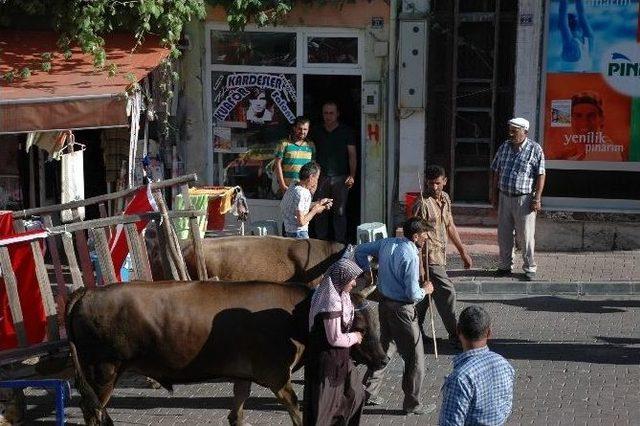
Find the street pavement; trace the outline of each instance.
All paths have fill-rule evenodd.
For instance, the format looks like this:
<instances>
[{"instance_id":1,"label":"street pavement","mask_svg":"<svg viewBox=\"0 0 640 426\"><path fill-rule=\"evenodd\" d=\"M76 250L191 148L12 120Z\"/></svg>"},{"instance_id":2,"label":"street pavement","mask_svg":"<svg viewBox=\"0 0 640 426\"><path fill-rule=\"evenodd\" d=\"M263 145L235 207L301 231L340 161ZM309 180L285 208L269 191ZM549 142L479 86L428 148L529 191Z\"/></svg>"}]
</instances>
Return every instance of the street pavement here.
<instances>
[{"instance_id":1,"label":"street pavement","mask_svg":"<svg viewBox=\"0 0 640 426\"><path fill-rule=\"evenodd\" d=\"M571 425L637 425L640 419L640 297L587 297L575 298L542 296L489 300L479 296L476 301L468 299L460 302L458 310L471 303L483 305L492 316L494 337L489 347L508 358L516 370L514 405L508 424ZM176 386L172 396L165 390L148 389L142 376L126 375L121 380L108 407L115 424L189 424L225 424L231 393L230 384L201 384ZM401 382L402 364L397 355L390 365L381 396L387 401L382 406L364 408L363 425L429 425L437 423L437 414L405 417L400 412L402 397ZM252 395L246 404L246 421L254 425L291 424L289 417L269 391L254 385ZM434 358L431 343L427 344L427 372L423 389L424 403L435 402L440 406L440 390L444 376L450 371L453 352L441 339L438 359ZM53 397L42 391L32 390L28 392L28 410L26 424L54 424ZM73 398L66 412L68 424L83 424L77 393L73 390ZM295 388L298 395L302 395L302 376L299 371L295 376ZM444 330L438 319L438 336L446 337Z\"/></svg>"}]
</instances>

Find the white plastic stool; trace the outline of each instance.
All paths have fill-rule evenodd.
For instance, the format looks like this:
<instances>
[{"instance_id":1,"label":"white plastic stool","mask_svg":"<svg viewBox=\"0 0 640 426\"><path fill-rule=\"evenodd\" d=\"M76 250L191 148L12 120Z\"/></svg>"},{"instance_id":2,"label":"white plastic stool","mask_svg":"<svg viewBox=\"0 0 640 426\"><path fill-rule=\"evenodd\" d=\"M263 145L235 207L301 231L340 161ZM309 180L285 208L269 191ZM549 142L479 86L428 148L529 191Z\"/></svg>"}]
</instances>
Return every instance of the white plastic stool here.
<instances>
[{"instance_id":1,"label":"white plastic stool","mask_svg":"<svg viewBox=\"0 0 640 426\"><path fill-rule=\"evenodd\" d=\"M252 235L262 236L269 235L279 235L279 226L275 220L264 220L260 221L252 222L249 227L249 234Z\"/></svg>"},{"instance_id":2,"label":"white plastic stool","mask_svg":"<svg viewBox=\"0 0 640 426\"><path fill-rule=\"evenodd\" d=\"M357 242L358 244L375 241L379 239L387 238L387 231L385 223L375 222L370 223L363 223L357 227Z\"/></svg>"}]
</instances>

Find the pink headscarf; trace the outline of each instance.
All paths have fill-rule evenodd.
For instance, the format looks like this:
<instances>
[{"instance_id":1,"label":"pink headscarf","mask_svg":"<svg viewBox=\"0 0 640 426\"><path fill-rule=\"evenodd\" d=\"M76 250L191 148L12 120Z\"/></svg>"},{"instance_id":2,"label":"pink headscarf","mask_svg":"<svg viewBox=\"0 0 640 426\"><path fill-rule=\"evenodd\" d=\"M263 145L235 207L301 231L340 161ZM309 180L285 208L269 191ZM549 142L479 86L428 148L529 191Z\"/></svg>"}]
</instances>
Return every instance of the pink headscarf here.
<instances>
[{"instance_id":1,"label":"pink headscarf","mask_svg":"<svg viewBox=\"0 0 640 426\"><path fill-rule=\"evenodd\" d=\"M352 322L354 314L354 310L349 293L343 291L344 287L363 272L361 268L354 262L348 259L342 258L332 265L323 278L321 283L313 294L309 316L309 331L313 326L316 315L325 312L341 312L343 325L348 329Z\"/></svg>"}]
</instances>

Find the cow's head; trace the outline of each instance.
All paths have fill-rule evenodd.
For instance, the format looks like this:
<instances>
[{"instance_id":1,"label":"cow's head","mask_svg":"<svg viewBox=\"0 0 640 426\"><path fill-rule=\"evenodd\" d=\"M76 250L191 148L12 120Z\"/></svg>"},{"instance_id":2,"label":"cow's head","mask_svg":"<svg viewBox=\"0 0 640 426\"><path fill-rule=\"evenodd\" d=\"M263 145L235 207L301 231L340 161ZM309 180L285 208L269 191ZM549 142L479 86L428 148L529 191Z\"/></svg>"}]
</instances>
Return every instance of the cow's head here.
<instances>
[{"instance_id":1,"label":"cow's head","mask_svg":"<svg viewBox=\"0 0 640 426\"><path fill-rule=\"evenodd\" d=\"M351 357L359 364L365 364L373 370L377 370L386 365L390 361L382 347L380 339L380 327L377 303L366 299L366 296L360 293L352 293L351 298L355 310L353 324L351 328L352 331L360 331L363 335L362 344L354 345L351 350Z\"/></svg>"}]
</instances>

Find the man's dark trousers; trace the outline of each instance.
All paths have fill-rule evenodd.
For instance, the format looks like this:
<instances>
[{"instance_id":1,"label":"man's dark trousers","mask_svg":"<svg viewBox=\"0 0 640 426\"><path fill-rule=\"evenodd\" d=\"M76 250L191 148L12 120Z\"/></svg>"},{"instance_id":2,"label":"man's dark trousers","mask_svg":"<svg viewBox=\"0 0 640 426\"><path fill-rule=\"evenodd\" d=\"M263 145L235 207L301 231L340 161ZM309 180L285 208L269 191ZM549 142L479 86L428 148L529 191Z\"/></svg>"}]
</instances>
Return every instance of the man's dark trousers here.
<instances>
[{"instance_id":1,"label":"man's dark trousers","mask_svg":"<svg viewBox=\"0 0 640 426\"><path fill-rule=\"evenodd\" d=\"M345 183L347 175L340 175L338 176L321 176L315 199L319 200L323 198L333 198L333 205L330 210L324 212L314 218L316 235L318 239L328 240L329 236L329 224L332 223L334 232L334 241L342 242L346 242L347 221L346 212L346 208L348 196L348 189Z\"/></svg>"},{"instance_id":2,"label":"man's dark trousers","mask_svg":"<svg viewBox=\"0 0 640 426\"><path fill-rule=\"evenodd\" d=\"M456 298L456 294L454 286L447 274L444 266L438 265L431 265L429 268L429 278L435 288L432 297L445 327L450 337L457 337L457 321L455 312ZM422 331L425 320L429 302L427 296L423 300L416 305L416 309L420 326Z\"/></svg>"}]
</instances>

